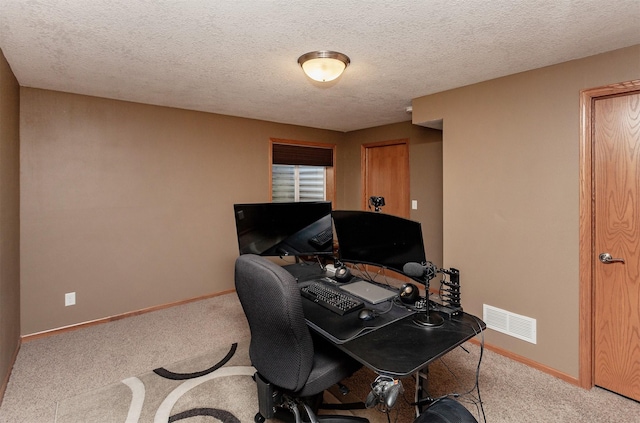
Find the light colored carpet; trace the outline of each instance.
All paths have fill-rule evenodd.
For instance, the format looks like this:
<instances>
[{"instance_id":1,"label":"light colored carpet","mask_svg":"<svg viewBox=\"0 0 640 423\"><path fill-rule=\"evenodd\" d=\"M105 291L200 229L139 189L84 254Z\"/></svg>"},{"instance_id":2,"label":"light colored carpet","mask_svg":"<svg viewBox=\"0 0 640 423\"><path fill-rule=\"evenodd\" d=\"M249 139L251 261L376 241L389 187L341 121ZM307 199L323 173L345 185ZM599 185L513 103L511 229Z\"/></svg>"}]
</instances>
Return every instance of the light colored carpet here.
<instances>
[{"instance_id":1,"label":"light colored carpet","mask_svg":"<svg viewBox=\"0 0 640 423\"><path fill-rule=\"evenodd\" d=\"M163 367L169 373L165 375L152 371L70 398L60 401L57 406L55 423L162 422L177 420L182 416L187 416L207 418L213 417L226 422L252 421L257 405L257 395L252 377L256 370L250 365L248 354L248 344L238 345L234 344L205 354ZM183 378L171 377L176 373Z\"/></svg>"},{"instance_id":2,"label":"light colored carpet","mask_svg":"<svg viewBox=\"0 0 640 423\"><path fill-rule=\"evenodd\" d=\"M253 375L255 370L250 364L248 353L248 344L233 345L176 363L137 376L60 401L57 405L55 423L169 422L187 419L191 422L216 420L227 423L252 422L258 408L258 399ZM373 423L387 423L386 415L375 409L337 411L321 410L320 414L342 414L366 417ZM360 401L352 394L342 395L336 388L325 394L325 402L335 404ZM405 420L412 421L410 415Z\"/></svg>"},{"instance_id":3,"label":"light colored carpet","mask_svg":"<svg viewBox=\"0 0 640 423\"><path fill-rule=\"evenodd\" d=\"M236 294L229 294L28 342L20 349L0 410L0 423L54 423L57 402L104 388L136 375L143 375L151 369L201 356L233 344L248 345L249 331ZM598 388L587 391L489 351L485 351L480 374L481 393L488 423L531 422L590 422L599 423L640 421L640 404ZM432 395L466 391L473 386L476 366L481 350L475 344L464 344L467 351L458 348L431 366L429 387ZM374 374L364 369L345 382L352 390L350 396L364 401ZM399 406L408 407L413 397L409 394L399 401ZM469 397L461 397L465 404L478 416L475 406L467 402ZM391 421L408 422L404 414L397 418L392 412ZM256 410L248 410L249 420L241 419L250 423ZM412 383L411 379L403 381L407 387ZM380 414L382 422L386 422L386 416Z\"/></svg>"}]
</instances>

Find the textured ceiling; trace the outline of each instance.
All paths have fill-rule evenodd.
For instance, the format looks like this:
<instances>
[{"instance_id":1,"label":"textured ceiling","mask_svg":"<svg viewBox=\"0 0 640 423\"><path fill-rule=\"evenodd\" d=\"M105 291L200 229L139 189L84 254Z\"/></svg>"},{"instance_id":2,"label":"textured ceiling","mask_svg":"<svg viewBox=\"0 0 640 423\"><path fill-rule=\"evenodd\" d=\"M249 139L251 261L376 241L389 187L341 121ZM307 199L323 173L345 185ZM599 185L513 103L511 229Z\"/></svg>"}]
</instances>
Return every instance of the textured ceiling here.
<instances>
[{"instance_id":1,"label":"textured ceiling","mask_svg":"<svg viewBox=\"0 0 640 423\"><path fill-rule=\"evenodd\" d=\"M409 120L406 109L416 97L640 43L640 0L368 0L305 1L301 0L107 0L0 0L0 45L21 86L40 88L343 131L347 131ZM296 61L305 52L324 49L344 52L352 61L342 78L326 87L307 80Z\"/></svg>"}]
</instances>

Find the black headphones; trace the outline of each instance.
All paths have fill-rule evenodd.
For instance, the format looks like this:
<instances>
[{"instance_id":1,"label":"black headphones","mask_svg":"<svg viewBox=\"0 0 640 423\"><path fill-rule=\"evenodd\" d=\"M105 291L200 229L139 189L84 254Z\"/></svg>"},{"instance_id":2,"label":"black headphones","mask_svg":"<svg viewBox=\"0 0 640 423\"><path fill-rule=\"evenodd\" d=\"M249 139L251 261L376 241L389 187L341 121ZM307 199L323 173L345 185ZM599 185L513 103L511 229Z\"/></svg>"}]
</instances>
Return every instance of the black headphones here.
<instances>
[{"instance_id":1,"label":"black headphones","mask_svg":"<svg viewBox=\"0 0 640 423\"><path fill-rule=\"evenodd\" d=\"M402 285L399 291L399 295L402 302L406 304L415 304L419 297L419 289L415 284L407 283Z\"/></svg>"}]
</instances>

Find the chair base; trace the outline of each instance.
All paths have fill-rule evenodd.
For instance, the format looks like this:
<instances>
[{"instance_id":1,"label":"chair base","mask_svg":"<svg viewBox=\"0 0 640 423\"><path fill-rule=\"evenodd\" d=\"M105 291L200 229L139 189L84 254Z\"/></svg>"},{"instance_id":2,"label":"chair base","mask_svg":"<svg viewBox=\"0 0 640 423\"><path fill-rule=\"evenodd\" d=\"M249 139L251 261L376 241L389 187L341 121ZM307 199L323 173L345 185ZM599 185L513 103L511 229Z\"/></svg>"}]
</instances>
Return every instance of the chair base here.
<instances>
[{"instance_id":1,"label":"chair base","mask_svg":"<svg viewBox=\"0 0 640 423\"><path fill-rule=\"evenodd\" d=\"M257 385L259 408L259 412L255 415L254 420L257 423L262 423L269 419L276 418L280 421L301 423L309 421L313 421L312 416L319 422L334 423L369 423L368 419L354 416L347 416L325 415L318 416L315 414L322 401L322 392L314 397L302 398L290 398L287 394L282 392L276 387L264 379L259 373L254 373L254 379ZM304 414L309 420L304 419L300 414Z\"/></svg>"},{"instance_id":2,"label":"chair base","mask_svg":"<svg viewBox=\"0 0 640 423\"><path fill-rule=\"evenodd\" d=\"M319 416L314 416L318 422L329 423L369 423L368 419L359 417L351 416L336 416L323 415ZM289 413L282 413L283 415L281 417L280 413L276 413L278 419L285 422L294 422L295 418L293 414ZM254 418L255 423L263 423L267 420L258 412Z\"/></svg>"}]
</instances>

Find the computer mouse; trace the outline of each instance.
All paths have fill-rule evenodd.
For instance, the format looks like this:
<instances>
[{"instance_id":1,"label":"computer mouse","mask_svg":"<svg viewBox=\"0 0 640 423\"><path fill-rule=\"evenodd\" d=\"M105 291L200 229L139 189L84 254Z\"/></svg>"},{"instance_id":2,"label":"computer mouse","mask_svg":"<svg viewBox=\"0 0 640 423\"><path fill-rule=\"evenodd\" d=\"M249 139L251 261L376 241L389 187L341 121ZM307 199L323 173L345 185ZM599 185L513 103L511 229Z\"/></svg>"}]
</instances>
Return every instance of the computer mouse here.
<instances>
[{"instance_id":1,"label":"computer mouse","mask_svg":"<svg viewBox=\"0 0 640 423\"><path fill-rule=\"evenodd\" d=\"M368 321L373 319L377 316L376 315L374 311L370 309L363 309L359 312L358 316L360 320Z\"/></svg>"}]
</instances>

